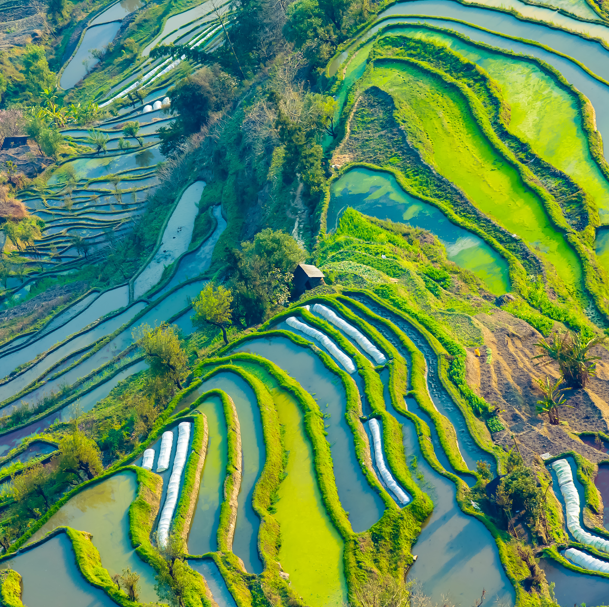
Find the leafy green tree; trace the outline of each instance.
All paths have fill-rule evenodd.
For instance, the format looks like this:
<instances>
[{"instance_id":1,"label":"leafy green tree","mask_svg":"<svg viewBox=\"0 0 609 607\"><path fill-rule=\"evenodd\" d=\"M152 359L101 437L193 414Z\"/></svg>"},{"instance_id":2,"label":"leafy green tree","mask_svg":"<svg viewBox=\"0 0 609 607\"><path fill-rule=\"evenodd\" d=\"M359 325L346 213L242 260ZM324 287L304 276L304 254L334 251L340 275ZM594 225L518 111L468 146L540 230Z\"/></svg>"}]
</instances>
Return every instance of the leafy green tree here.
<instances>
[{"instance_id":1,"label":"leafy green tree","mask_svg":"<svg viewBox=\"0 0 609 607\"><path fill-rule=\"evenodd\" d=\"M557 425L560 423L559 412L559 407L564 406L566 402L564 395L565 388L563 387L564 381L562 377L553 383L548 376L545 380L537 379L535 381L543 394L543 398L537 401L537 414L547 414L550 424Z\"/></svg>"},{"instance_id":2,"label":"leafy green tree","mask_svg":"<svg viewBox=\"0 0 609 607\"><path fill-rule=\"evenodd\" d=\"M74 474L80 482L83 473L87 481L97 476L103 471L103 467L100 450L95 441L89 438L74 424L72 432L61 439L59 443L59 453L57 456L58 469L62 473Z\"/></svg>"},{"instance_id":3,"label":"leafy green tree","mask_svg":"<svg viewBox=\"0 0 609 607\"><path fill-rule=\"evenodd\" d=\"M138 142L140 146L143 146L144 141L143 138L138 136L138 133L140 128L140 124L136 121L131 121L133 122L128 122L124 125L122 130L123 134L127 137L135 138Z\"/></svg>"},{"instance_id":4,"label":"leafy green tree","mask_svg":"<svg viewBox=\"0 0 609 607\"><path fill-rule=\"evenodd\" d=\"M64 139L59 130L55 128L48 128L42 130L42 131L37 142L44 155L51 158L57 158L60 148L64 141Z\"/></svg>"},{"instance_id":5,"label":"leafy green tree","mask_svg":"<svg viewBox=\"0 0 609 607\"><path fill-rule=\"evenodd\" d=\"M148 363L153 374L159 376L165 376L175 383L178 389L182 389L182 377L187 373L187 358L180 342L177 327L164 323L154 328L144 324L133 330L133 336L139 346L144 352L145 358Z\"/></svg>"},{"instance_id":6,"label":"leafy green tree","mask_svg":"<svg viewBox=\"0 0 609 607\"><path fill-rule=\"evenodd\" d=\"M53 476L50 467L46 467L39 463L32 466L22 473L17 475L12 475L12 497L25 512L31 517L36 518L40 518L43 509L48 510L51 504L51 493L50 486Z\"/></svg>"},{"instance_id":7,"label":"leafy green tree","mask_svg":"<svg viewBox=\"0 0 609 607\"><path fill-rule=\"evenodd\" d=\"M55 82L55 75L49 68L44 48L40 46L30 44L26 46L24 54L22 58L22 67L21 71L24 77L23 92L26 98L31 102L39 99L44 89L52 88Z\"/></svg>"},{"instance_id":8,"label":"leafy green tree","mask_svg":"<svg viewBox=\"0 0 609 607\"><path fill-rule=\"evenodd\" d=\"M101 131L97 129L93 129L88 132L88 136L86 140L86 143L96 149L96 155L106 151L108 140L109 142L109 136Z\"/></svg>"},{"instance_id":9,"label":"leafy green tree","mask_svg":"<svg viewBox=\"0 0 609 607\"><path fill-rule=\"evenodd\" d=\"M231 267L231 279L229 285L234 298L233 315L245 325L255 324L265 319L275 307L285 304L289 298L294 271L298 263L304 260L305 252L291 236L281 231L274 231L270 227L257 234L252 242L243 242L241 251L233 251L230 261Z\"/></svg>"},{"instance_id":10,"label":"leafy green tree","mask_svg":"<svg viewBox=\"0 0 609 607\"><path fill-rule=\"evenodd\" d=\"M63 17L65 12L66 4L66 0L49 0L48 5L48 9L49 15L53 17L57 20Z\"/></svg>"},{"instance_id":11,"label":"leafy green tree","mask_svg":"<svg viewBox=\"0 0 609 607\"><path fill-rule=\"evenodd\" d=\"M600 360L600 356L592 356L589 351L597 346L606 344L606 337L586 337L582 333L564 332L556 332L550 340L543 339L535 345L542 351L532 360L540 360L539 364L544 365L553 361L557 362L567 386L578 389L586 386L590 377L595 375L596 361Z\"/></svg>"},{"instance_id":12,"label":"leafy green tree","mask_svg":"<svg viewBox=\"0 0 609 607\"><path fill-rule=\"evenodd\" d=\"M213 282L208 282L197 298L193 302L193 307L195 311L195 315L193 318L193 323L201 326L211 325L221 329L224 341L228 346L227 328L232 324L232 311L231 307L233 299L231 291L221 285L216 287Z\"/></svg>"},{"instance_id":13,"label":"leafy green tree","mask_svg":"<svg viewBox=\"0 0 609 607\"><path fill-rule=\"evenodd\" d=\"M178 83L168 94L171 100L170 113L176 117L168 127L161 127L158 134L161 140L161 152L167 156L177 149L186 139L190 135L197 132L208 123L212 113L224 109L234 96L236 88L236 81L216 65L211 67L205 67Z\"/></svg>"},{"instance_id":14,"label":"leafy green tree","mask_svg":"<svg viewBox=\"0 0 609 607\"><path fill-rule=\"evenodd\" d=\"M2 102L2 99L4 94L7 90L8 86L8 82L5 76L1 74L0 75L0 102Z\"/></svg>"},{"instance_id":15,"label":"leafy green tree","mask_svg":"<svg viewBox=\"0 0 609 607\"><path fill-rule=\"evenodd\" d=\"M191 589L195 584L196 577L185 561L182 546L184 541L177 533L171 533L164 546L158 545L159 553L164 563L156 577L157 582L155 589L160 599L173 607L184 607L186 599Z\"/></svg>"}]
</instances>

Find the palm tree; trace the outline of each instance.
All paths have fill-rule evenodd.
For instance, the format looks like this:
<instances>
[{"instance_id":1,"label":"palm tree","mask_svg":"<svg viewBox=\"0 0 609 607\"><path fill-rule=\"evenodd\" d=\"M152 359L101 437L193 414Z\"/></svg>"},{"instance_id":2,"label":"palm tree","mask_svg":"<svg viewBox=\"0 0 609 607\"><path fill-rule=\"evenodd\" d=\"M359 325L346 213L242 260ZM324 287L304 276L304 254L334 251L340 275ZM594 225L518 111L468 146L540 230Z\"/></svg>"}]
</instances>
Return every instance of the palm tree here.
<instances>
[{"instance_id":1,"label":"palm tree","mask_svg":"<svg viewBox=\"0 0 609 607\"><path fill-rule=\"evenodd\" d=\"M139 122L135 121L125 123L122 130L126 137L131 137L136 139L142 148L144 142L142 137L138 137L138 132L140 128Z\"/></svg>"},{"instance_id":2,"label":"palm tree","mask_svg":"<svg viewBox=\"0 0 609 607\"><path fill-rule=\"evenodd\" d=\"M97 154L101 153L102 151L106 152L106 148L109 138L109 136L101 131L96 129L88 131L88 137L86 141L87 144L95 148Z\"/></svg>"},{"instance_id":3,"label":"palm tree","mask_svg":"<svg viewBox=\"0 0 609 607\"><path fill-rule=\"evenodd\" d=\"M551 340L544 339L536 344L542 353L532 358L541 360L539 364L545 365L552 361L557 362L567 386L574 388L584 388L590 377L594 376L595 372L596 361L600 360L600 356L591 356L589 352L594 346L606 344L606 337L596 337L588 338L579 333L563 332L554 334Z\"/></svg>"},{"instance_id":4,"label":"palm tree","mask_svg":"<svg viewBox=\"0 0 609 607\"><path fill-rule=\"evenodd\" d=\"M563 387L564 381L562 377L555 382L553 384L548 376L543 380L539 379L535 380L543 395L543 398L537 402L537 414L547 413L551 425L558 425L560 421L559 416L559 407L566 404L566 400L563 393L570 388Z\"/></svg>"}]
</instances>

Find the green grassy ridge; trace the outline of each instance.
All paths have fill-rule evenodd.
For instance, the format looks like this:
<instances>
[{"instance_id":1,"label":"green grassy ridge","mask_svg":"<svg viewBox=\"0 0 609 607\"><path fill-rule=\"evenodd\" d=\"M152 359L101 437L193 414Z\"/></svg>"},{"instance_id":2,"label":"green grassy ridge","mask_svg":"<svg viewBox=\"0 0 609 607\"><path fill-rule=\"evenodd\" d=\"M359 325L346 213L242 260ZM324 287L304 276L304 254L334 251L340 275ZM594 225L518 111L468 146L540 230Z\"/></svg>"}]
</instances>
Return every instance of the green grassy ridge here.
<instances>
[{"instance_id":1,"label":"green grassy ridge","mask_svg":"<svg viewBox=\"0 0 609 607\"><path fill-rule=\"evenodd\" d=\"M382 486L372 468L368 437L360 420L362 414L362 406L360 394L354 379L334 361L332 357L323 350L319 348L311 341L289 331L277 330L270 330L258 335L260 337L275 335L287 336L298 345L308 345L321 360L325 367L340 378L346 394L347 409L345 413L345 418L354 438L355 452L362 471L370 487L380 495L386 507L393 508L398 507ZM318 322L317 318L305 310L294 308L278 314L262 326L260 331L271 322L280 322L290 316L300 315L312 325ZM371 398L375 398L378 392L374 392ZM328 325L328 330L332 332L332 326ZM324 326L320 324L318 328Z\"/></svg>"},{"instance_id":2,"label":"green grassy ridge","mask_svg":"<svg viewBox=\"0 0 609 607\"><path fill-rule=\"evenodd\" d=\"M299 598L280 575L280 569L277 560L279 550L280 534L279 523L271 512L271 507L284 472L284 452L278 415L272 397L262 382L254 376L236 365L224 364L214 367L201 378L203 382L221 373L232 373L247 383L254 392L260 411L266 456L264 466L256 483L252 498L252 505L261 520L258 537L258 549L265 569L260 576L262 584L286 600L292 601L292 605L301 605ZM203 362L201 369L214 365L214 359Z\"/></svg>"},{"instance_id":3,"label":"green grassy ridge","mask_svg":"<svg viewBox=\"0 0 609 607\"><path fill-rule=\"evenodd\" d=\"M21 587L22 579L19 573L13 570L10 570L5 573L1 579L0 592L0 597L2 604L6 607L25 607L21 599L22 591Z\"/></svg>"},{"instance_id":4,"label":"green grassy ridge","mask_svg":"<svg viewBox=\"0 0 609 607\"><path fill-rule=\"evenodd\" d=\"M49 460L59 452L57 450L47 454L41 454L30 459L24 462L16 461L9 465L4 470L0 470L0 483L16 474L20 473L26 469L39 463L44 463ZM30 443L35 442L43 442L57 447L57 443L50 439L45 438L44 435L37 434L23 440L21 445L15 449L11 450L6 457L6 461L8 461L26 450Z\"/></svg>"},{"instance_id":5,"label":"green grassy ridge","mask_svg":"<svg viewBox=\"0 0 609 607\"><path fill-rule=\"evenodd\" d=\"M173 532L178 534L183 538L185 547L188 533L197 499L203 466L205 461L208 440L207 417L203 414L185 417L183 421L191 421L193 425L192 440L183 476L179 499L172 523Z\"/></svg>"},{"instance_id":6,"label":"green grassy ridge","mask_svg":"<svg viewBox=\"0 0 609 607\"><path fill-rule=\"evenodd\" d=\"M358 371L364 382L364 393L371 407L374 416L382 420L382 426L383 446L389 467L397 481L412 495L417 495L418 487L412 478L406 462L401 433L392 416L386 411L384 401L384 388L381 380L372 363L356 348L352 342L348 339L329 322L302 308L296 309L305 321L312 326L331 338L341 349L355 361ZM383 486L383 497L386 506L394 509L399 507ZM366 434L366 442L369 442ZM372 448L369 443L368 449Z\"/></svg>"},{"instance_id":7,"label":"green grassy ridge","mask_svg":"<svg viewBox=\"0 0 609 607\"><path fill-rule=\"evenodd\" d=\"M334 55L328 63L323 75L327 84L336 86L337 79L336 74L331 74L331 66L339 60L342 54L347 53L345 60L339 64L339 72L341 66L346 66L354 53L352 49L355 40L362 44L362 39L367 32L384 21L389 20L395 20L401 18L411 18L411 15L390 14L378 20L377 17L380 13L404 0L387 0L378 7L377 12L358 29L354 33L349 39L339 45ZM520 21L541 25L552 30L566 31L585 40L596 42L609 51L609 45L602 40L581 32L550 23L529 18L519 13L513 9L495 6L491 7L474 1L457 0L461 5L483 9L489 11L495 11L511 15ZM604 19L609 17L606 13L601 13L593 0L586 0L591 7ZM570 13L568 17L581 22L588 22L585 18ZM458 20L441 16L430 18L445 19L454 21ZM485 29L478 26L473 26L479 29ZM334 94L335 90L331 90L330 94ZM519 39L526 42L531 42L524 39ZM561 9L554 9L559 13Z\"/></svg>"},{"instance_id":8,"label":"green grassy ridge","mask_svg":"<svg viewBox=\"0 0 609 607\"><path fill-rule=\"evenodd\" d=\"M470 114L485 138L495 152L517 171L525 188L541 202L541 206L554 229L563 236L570 245L583 272L582 284L573 283L576 289L589 293L597 307L605 316L609 316L609 300L606 293L607 289L598 279L599 271L595 253L584 244L577 233L566 221L559 205L537 181L529 168L520 163L514 155L503 143L492 129L485 112L477 98L464 85L447 74L438 70L430 65L414 59L402 57L390 59L380 58L370 65L381 67L408 65L425 73L442 82L450 90L455 92L456 98L464 100ZM565 298L569 297L561 284L562 280L553 280L553 287ZM551 266L552 261L545 261ZM385 88L381 88L390 94Z\"/></svg>"},{"instance_id":9,"label":"green grassy ridge","mask_svg":"<svg viewBox=\"0 0 609 607\"><path fill-rule=\"evenodd\" d=\"M255 603L248 582L245 577L238 571L238 567L235 566L236 558L232 553L222 553L214 552L205 556L214 561L220 572L225 582L230 593L233 597L238 607L252 607Z\"/></svg>"},{"instance_id":10,"label":"green grassy ridge","mask_svg":"<svg viewBox=\"0 0 609 607\"><path fill-rule=\"evenodd\" d=\"M157 475L136 466L125 466L116 470L111 470L78 486L58 500L23 536L16 541L0 559L0 563L13 558L19 549L30 550L59 533L66 532L74 547L77 565L88 582L106 591L117 603L126 607L133 607L137 604L129 600L126 594L118 590L116 585L111 579L107 571L101 564L98 550L90 541L90 534L74 530L68 527L57 527L40 540L32 544L24 546L30 537L37 531L76 494L93 485L102 482L115 474L128 470L135 472L138 483L138 495L129 508L131 542L141 559L158 570L160 556L154 550L150 543L150 534L158 508L162 479Z\"/></svg>"},{"instance_id":11,"label":"green grassy ridge","mask_svg":"<svg viewBox=\"0 0 609 607\"><path fill-rule=\"evenodd\" d=\"M475 476L475 471L470 471L467 466L458 447L457 434L451 422L435 408L428 391L426 380L426 363L423 355L403 332L390 321L377 315L355 301L349 302L369 319L384 325L395 334L403 347L410 353L412 362L411 377L412 390L408 390L406 383L407 377L406 363L397 350L392 348L394 361L403 360L402 364L396 365L390 371L390 394L399 393L405 395L411 394L420 406L429 416L433 422L443 449L452 467L461 474L471 474ZM400 378L399 373L404 372L404 377ZM396 410L402 411L405 407L401 407Z\"/></svg>"},{"instance_id":12,"label":"green grassy ridge","mask_svg":"<svg viewBox=\"0 0 609 607\"><path fill-rule=\"evenodd\" d=\"M609 574L603 573L603 572L585 569L571 562L559 552L558 547L554 545L546 548L543 551L543 556L556 562L566 569L577 573L595 576L603 578L609 579ZM573 542L568 544L569 547L580 548L597 556L592 548ZM607 555L601 553L601 555L607 557Z\"/></svg>"},{"instance_id":13,"label":"green grassy ridge","mask_svg":"<svg viewBox=\"0 0 609 607\"><path fill-rule=\"evenodd\" d=\"M412 394L422 409L429 414L436 427L440 441L449 460L454 469L462 473L470 473L475 476L473 472L469 471L458 448L456 432L451 422L443 415L437 411L430 398L426 382L426 363L423 355L403 332L390 321L377 315L362 304L345 296L344 295L315 297L315 300L328 304L375 342L385 353L389 360L388 364L390 375L389 390L396 394L400 393L405 396L410 393L407 384L408 371L406 362L397 349L371 324L370 320L381 323L393 332L410 354L412 362L411 379L414 388ZM346 307L342 302L347 302L360 311L368 320L353 313L351 309ZM400 430L399 435L399 444L402 445L401 434ZM395 429L392 442L396 440ZM385 410L385 417L391 417Z\"/></svg>"},{"instance_id":14,"label":"green grassy ridge","mask_svg":"<svg viewBox=\"0 0 609 607\"><path fill-rule=\"evenodd\" d=\"M402 36L385 36L376 42L369 56L369 61L374 61L379 57L407 56L429 64L445 74L464 84L481 102L497 135L520 163L532 166L531 171L535 179L560 206L566 219L575 230L586 233L582 235L589 245L593 243L596 229L600 223L598 212L591 199L568 175L541 158L530 145L509 130L510 107L499 86L484 69L453 50L431 40L413 39ZM561 204L560 198L572 198L576 196L575 201L566 207Z\"/></svg>"},{"instance_id":15,"label":"green grassy ridge","mask_svg":"<svg viewBox=\"0 0 609 607\"><path fill-rule=\"evenodd\" d=\"M111 380L117 375L126 369L140 362L144 357L140 357L133 360L125 365L118 367L108 375L103 377L101 380L82 391L66 399L61 401L55 406L45 410L35 417L30 418L18 425L0 431L0 436L5 435L34 423L55 412L64 408L77 401L84 396L105 383ZM114 363L116 361L112 361L93 371L91 375L97 375L100 371ZM78 381L73 385L78 385L89 379L89 375Z\"/></svg>"},{"instance_id":16,"label":"green grassy ridge","mask_svg":"<svg viewBox=\"0 0 609 607\"><path fill-rule=\"evenodd\" d=\"M194 403L190 405L189 409L178 414L179 417L193 411L210 397L215 396L221 399L227 428L227 460L224 493L225 498L221 506L217 535L218 548L220 553L227 553L231 551L232 545L232 536L229 531L230 520L233 513L233 509L227 498L233 494L236 483L240 483L237 473L241 467L241 452L238 448L240 430L237 414L231 397L222 390L212 389L199 396ZM224 359L217 364L230 364L230 360Z\"/></svg>"},{"instance_id":17,"label":"green grassy ridge","mask_svg":"<svg viewBox=\"0 0 609 607\"><path fill-rule=\"evenodd\" d=\"M475 394L467 384L465 373L466 351L458 342L448 335L438 322L426 314L415 310L393 292L380 289L381 298L378 293L365 290L345 290L343 296L349 297L349 293L363 294L371 300L406 321L419 331L435 352L438 358L438 371L441 382L455 401L465 419L469 431L479 448L495 457L499 466L503 455L502 450L494 445L486 429L481 427L477 416L486 416L490 410L490 406L480 397ZM426 366L424 357L407 335L400 330L395 324L367 309L366 305L350 299L349 302L375 321L383 324L396 334L403 345L410 353L413 361L412 385L418 395L417 401L421 407L433 417L433 412L439 416L428 394L425 380ZM450 451L446 452L450 460Z\"/></svg>"},{"instance_id":18,"label":"green grassy ridge","mask_svg":"<svg viewBox=\"0 0 609 607\"><path fill-rule=\"evenodd\" d=\"M257 365L276 380L279 386L291 394L303 412L307 436L313 448L315 469L318 484L327 513L344 540L344 551L343 560L348 587L352 597L355 588L371 575L375 569L396 575L396 568L412 561L411 546L420 531L420 526L428 515L429 505L427 509L421 507L419 501L426 499L421 491L415 486L412 492L419 500L401 511L395 508L386 511L382 518L369 530L358 534L353 533L346 514L340 502L336 488L330 447L324 435L323 414L315 400L297 382L278 367L266 359L254 354L242 353L235 353L222 360L227 360ZM375 545L374 556L365 548L368 542L358 541L357 537L372 539ZM366 562L367 566L362 568L362 562Z\"/></svg>"},{"instance_id":19,"label":"green grassy ridge","mask_svg":"<svg viewBox=\"0 0 609 607\"><path fill-rule=\"evenodd\" d=\"M478 236L508 262L511 285L516 291L525 295L528 288L527 276L531 274L536 275L543 272L540 260L526 247L522 241L513 239L508 232L479 210L458 190L444 181L440 180L435 170L424 162L416 150L409 143L397 120L392 128L400 131L403 139L402 145L408 156L401 161L407 165L399 169L384 161L381 166L371 159L350 162L344 165L330 178L324 198L320 206L320 239L327 234L327 212L331 196L330 187L333 181L339 178L351 169L358 167L391 174L406 193L415 198L438 208L450 222ZM336 146L348 145L351 137L348 127L351 121L355 118L357 109L356 105L364 82L363 77L353 85L338 124Z\"/></svg>"},{"instance_id":20,"label":"green grassy ridge","mask_svg":"<svg viewBox=\"0 0 609 607\"><path fill-rule=\"evenodd\" d=\"M514 547L509 545L510 538L507 533L497 528L493 521L485 515L473 508L469 495L469 489L464 481L451 472L445 470L439 462L434 450L428 425L414 414L408 411L404 405L403 398L408 392L405 382L405 370L400 367L405 364L399 353L393 362L395 366L391 373L389 387L393 405L398 412L414 422L419 440L421 450L427 461L436 471L452 481L456 486L456 497L458 505L463 512L480 520L491 532L497 545L502 564L510 581L516 590L517 603L518 607L528 606L532 607L540 604L536 598L529 595L520 584L528 575ZM391 323L369 310L365 310L366 314L380 322L384 322L402 343L406 340L410 341L407 336ZM418 352L423 366L417 365L413 355L412 382L418 375L424 382L425 365L424 360L420 352L415 348L412 355ZM358 302L351 302L364 312L364 306ZM443 444L443 448L450 460L450 450ZM442 434L438 431L439 436L442 444ZM418 397L416 391L413 396ZM395 364L401 360L401 364Z\"/></svg>"},{"instance_id":21,"label":"green grassy ridge","mask_svg":"<svg viewBox=\"0 0 609 607\"><path fill-rule=\"evenodd\" d=\"M66 534L71 541L74 549L77 565L83 575L89 584L101 589L112 598L111 599L123 607L137 607L140 603L129 599L126 593L118 588L117 584L113 581L108 572L101 563L99 552L92 542L90 534L67 527L65 529Z\"/></svg>"},{"instance_id":22,"label":"green grassy ridge","mask_svg":"<svg viewBox=\"0 0 609 607\"><path fill-rule=\"evenodd\" d=\"M406 409L403 403L403 398L408 392L405 379L407 377L404 360L390 343L378 334L382 339L376 342L389 354L393 356L390 366L390 380L389 389L393 404L396 410L413 421L416 427L422 452L430 464L435 470L455 483L457 490L457 500L463 512L483 522L493 535L497 544L501 560L509 579L516 589L517 605L538 605L536 601L529 596L519 584L529 574L525 570L513 546L508 545L509 538L508 534L498 529L492 520L473 508L469 499L469 490L465 483L454 474L445 470L438 461L431 442L431 436L428 425ZM399 339L408 338L395 326L391 327L392 323L378 316L358 302L349 300L356 307L371 317L385 322ZM378 331L361 319L358 327L374 339ZM336 296L334 308L342 314L349 310L340 304L340 299L347 300L342 296ZM313 297L306 302L321 301L328 304L334 297ZM424 381L425 363L421 353L414 349L419 356L423 365L418 374ZM349 320L357 322L358 317L351 312L352 316ZM416 366L412 374L414 382ZM450 451L444 447L446 453L450 456Z\"/></svg>"},{"instance_id":23,"label":"green grassy ridge","mask_svg":"<svg viewBox=\"0 0 609 607\"><path fill-rule=\"evenodd\" d=\"M29 335L33 336L35 333L43 331L59 313L66 311L71 307L77 304L86 297L95 292L99 292L99 288L94 288L86 291L74 300L62 306L58 306L55 308L45 317L36 322L29 330L12 336L0 343L0 347L6 347L10 342L22 337ZM20 290L23 286L23 283L19 288ZM8 290L4 292L8 294Z\"/></svg>"}]
</instances>

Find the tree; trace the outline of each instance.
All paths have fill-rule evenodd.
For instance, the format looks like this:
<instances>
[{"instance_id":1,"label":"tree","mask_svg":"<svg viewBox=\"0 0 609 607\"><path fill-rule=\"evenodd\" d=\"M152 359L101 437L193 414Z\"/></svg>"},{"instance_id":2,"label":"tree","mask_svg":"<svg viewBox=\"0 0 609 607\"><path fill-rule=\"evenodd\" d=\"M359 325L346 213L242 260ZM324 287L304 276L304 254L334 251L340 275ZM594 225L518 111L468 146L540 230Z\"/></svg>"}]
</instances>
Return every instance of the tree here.
<instances>
[{"instance_id":1,"label":"tree","mask_svg":"<svg viewBox=\"0 0 609 607\"><path fill-rule=\"evenodd\" d=\"M88 132L88 136L86 140L86 143L96 149L96 153L98 154L106 151L107 144L109 140L109 136L101 131L97 129L93 129Z\"/></svg>"},{"instance_id":2,"label":"tree","mask_svg":"<svg viewBox=\"0 0 609 607\"><path fill-rule=\"evenodd\" d=\"M73 235L72 238L72 244L76 249L79 254L83 255L87 258L89 247L90 249L90 244L87 239L79 235Z\"/></svg>"},{"instance_id":3,"label":"tree","mask_svg":"<svg viewBox=\"0 0 609 607\"><path fill-rule=\"evenodd\" d=\"M22 59L22 67L21 72L24 77L23 91L25 96L31 101L39 99L44 89L52 88L55 82L55 74L50 71L46 57L44 47L30 44L25 47L25 52Z\"/></svg>"},{"instance_id":4,"label":"tree","mask_svg":"<svg viewBox=\"0 0 609 607\"><path fill-rule=\"evenodd\" d=\"M535 381L543 394L543 398L537 401L537 414L547 413L551 425L558 425L560 421L559 416L559 407L565 405L566 401L564 395L565 388L563 387L564 381L562 377L555 382L553 384L548 376L545 380L537 379Z\"/></svg>"},{"instance_id":5,"label":"tree","mask_svg":"<svg viewBox=\"0 0 609 607\"><path fill-rule=\"evenodd\" d=\"M12 488L12 497L31 517L38 518L42 515L41 505L47 511L51 504L49 487L52 476L50 466L48 470L40 463L38 463L28 469L21 474L11 476Z\"/></svg>"},{"instance_id":6,"label":"tree","mask_svg":"<svg viewBox=\"0 0 609 607\"><path fill-rule=\"evenodd\" d=\"M354 589L353 594L356 602L349 604L353 607L357 606L360 607L410 607L411 598L410 585L398 580L391 576L383 576L377 575L367 579L364 583L359 585Z\"/></svg>"},{"instance_id":7,"label":"tree","mask_svg":"<svg viewBox=\"0 0 609 607\"><path fill-rule=\"evenodd\" d=\"M140 146L143 146L143 138L138 136L138 132L140 128L140 124L136 120L131 122L127 122L123 127L122 131L125 136L135 138L138 142Z\"/></svg>"},{"instance_id":8,"label":"tree","mask_svg":"<svg viewBox=\"0 0 609 607\"><path fill-rule=\"evenodd\" d=\"M63 143L64 139L59 130L55 128L47 128L42 130L37 141L39 147L45 156L52 158L57 158L58 153L62 143Z\"/></svg>"},{"instance_id":9,"label":"tree","mask_svg":"<svg viewBox=\"0 0 609 607\"><path fill-rule=\"evenodd\" d=\"M79 430L74 421L72 432L61 439L59 443L59 454L53 459L57 458L58 468L60 472L74 474L80 482L82 473L87 481L99 475L103 470L100 450L96 443Z\"/></svg>"},{"instance_id":10,"label":"tree","mask_svg":"<svg viewBox=\"0 0 609 607\"><path fill-rule=\"evenodd\" d=\"M551 340L543 339L535 345L542 351L532 360L540 360L539 364L544 365L553 361L557 362L567 386L576 389L585 387L590 377L595 375L596 360L600 360L600 356L591 356L590 351L593 347L606 344L606 337L595 337L587 338L581 333L563 332L554 334Z\"/></svg>"},{"instance_id":11,"label":"tree","mask_svg":"<svg viewBox=\"0 0 609 607\"><path fill-rule=\"evenodd\" d=\"M10 195L8 187L4 185L0 185L0 218L16 226L18 222L28 217L28 211L24 204Z\"/></svg>"},{"instance_id":12,"label":"tree","mask_svg":"<svg viewBox=\"0 0 609 607\"><path fill-rule=\"evenodd\" d=\"M171 533L163 546L157 541L159 553L165 565L159 572L156 577L157 582L155 589L160 599L167 602L173 607L184 607L186 597L190 588L193 584L193 572L184 560L184 556L182 547L183 541L181 537L176 533Z\"/></svg>"},{"instance_id":13,"label":"tree","mask_svg":"<svg viewBox=\"0 0 609 607\"><path fill-rule=\"evenodd\" d=\"M153 374L167 377L175 383L178 389L182 389L181 379L187 371L187 358L179 339L177 327L164 323L152 329L147 323L133 330L132 334L138 345L144 352L145 358L148 363Z\"/></svg>"},{"instance_id":14,"label":"tree","mask_svg":"<svg viewBox=\"0 0 609 607\"><path fill-rule=\"evenodd\" d=\"M291 236L281 231L274 231L269 228L257 234L253 241L242 243L241 251L233 251L229 260L231 267L231 279L229 284L234 300L232 316L247 326L264 320L275 307L285 304L289 298L294 269L305 257L305 252Z\"/></svg>"},{"instance_id":15,"label":"tree","mask_svg":"<svg viewBox=\"0 0 609 607\"><path fill-rule=\"evenodd\" d=\"M178 148L186 139L190 135L197 132L208 123L212 113L224 109L234 96L236 88L236 81L216 65L212 67L205 67L178 83L168 94L171 100L170 113L176 117L168 127L161 127L158 133L161 140L161 153L168 155Z\"/></svg>"},{"instance_id":16,"label":"tree","mask_svg":"<svg viewBox=\"0 0 609 607\"><path fill-rule=\"evenodd\" d=\"M148 434L159 414L159 407L155 405L154 399L142 394L137 394L131 398L130 406L135 414L136 418L132 435L134 440L139 440L139 438Z\"/></svg>"},{"instance_id":17,"label":"tree","mask_svg":"<svg viewBox=\"0 0 609 607\"><path fill-rule=\"evenodd\" d=\"M49 10L49 15L53 16L57 20L63 17L65 9L66 0L49 0L48 4Z\"/></svg>"},{"instance_id":18,"label":"tree","mask_svg":"<svg viewBox=\"0 0 609 607\"><path fill-rule=\"evenodd\" d=\"M193 307L195 311L195 315L193 318L193 324L204 325L208 324L220 328L222 332L225 344L228 345L227 328L232 322L232 312L231 307L233 299L231 291L221 285L216 287L213 282L208 282L197 298L193 302Z\"/></svg>"},{"instance_id":19,"label":"tree","mask_svg":"<svg viewBox=\"0 0 609 607\"><path fill-rule=\"evenodd\" d=\"M123 569L122 575L118 576L118 583L126 592L130 600L135 601L139 601L139 580L141 576L129 568Z\"/></svg>"}]
</instances>

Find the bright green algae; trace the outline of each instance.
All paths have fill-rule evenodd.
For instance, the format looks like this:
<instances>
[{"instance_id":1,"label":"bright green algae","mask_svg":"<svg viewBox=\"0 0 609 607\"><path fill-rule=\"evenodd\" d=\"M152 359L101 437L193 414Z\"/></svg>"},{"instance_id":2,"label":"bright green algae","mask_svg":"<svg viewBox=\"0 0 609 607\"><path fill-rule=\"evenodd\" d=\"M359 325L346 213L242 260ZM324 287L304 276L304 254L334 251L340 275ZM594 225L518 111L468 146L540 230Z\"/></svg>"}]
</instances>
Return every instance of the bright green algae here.
<instances>
[{"instance_id":1,"label":"bright green algae","mask_svg":"<svg viewBox=\"0 0 609 607\"><path fill-rule=\"evenodd\" d=\"M546 161L564 172L589 194L599 210L603 222L609 221L609 183L592 157L583 127L579 104L574 95L558 85L555 79L534 63L509 57L468 43L455 36L425 28L417 29L404 28L399 34L440 42L482 67L499 85L506 101L511 109L510 130L532 146L535 152Z\"/></svg>"},{"instance_id":2,"label":"bright green algae","mask_svg":"<svg viewBox=\"0 0 609 607\"><path fill-rule=\"evenodd\" d=\"M93 543L100 553L102 564L112 576L128 567L140 574L140 600L148 602L158 600L154 587L155 583L153 570L138 557L130 542L128 509L137 496L137 479L134 472L126 471L117 474L80 492L73 497L32 536L30 543L42 539L49 531L61 526L68 526L78 530L91 533Z\"/></svg>"},{"instance_id":3,"label":"bright green algae","mask_svg":"<svg viewBox=\"0 0 609 607\"><path fill-rule=\"evenodd\" d=\"M189 554L200 555L217 550L217 532L220 509L223 500L227 458L227 444L226 440L227 430L222 403L219 397L211 397L196 408L206 415L208 427L208 444L203 473L197 500L197 504L188 538L188 544Z\"/></svg>"},{"instance_id":4,"label":"bright green algae","mask_svg":"<svg viewBox=\"0 0 609 607\"><path fill-rule=\"evenodd\" d=\"M257 365L239 362L239 366L261 379L273 397L284 432L283 439L288 456L286 475L279 488L275 514L281 528L281 543L279 558L283 568L290 576L291 584L307 605L314 607L346 604L347 590L343 569L343 541L326 512L316 478L312 447L307 439L303 416L298 404L287 390L282 389L274 379Z\"/></svg>"},{"instance_id":5,"label":"bright green algae","mask_svg":"<svg viewBox=\"0 0 609 607\"><path fill-rule=\"evenodd\" d=\"M558 275L573 292L582 291L582 270L579 260L563 236L553 228L539 198L525 186L519 174L491 145L474 119L465 100L438 77L414 65L402 61L376 67L370 81L389 92L397 102L399 118L409 133L413 144L418 147L427 161L433 163L441 174L463 190L480 210L497 221L509 231L522 239L555 267Z\"/></svg>"}]
</instances>

